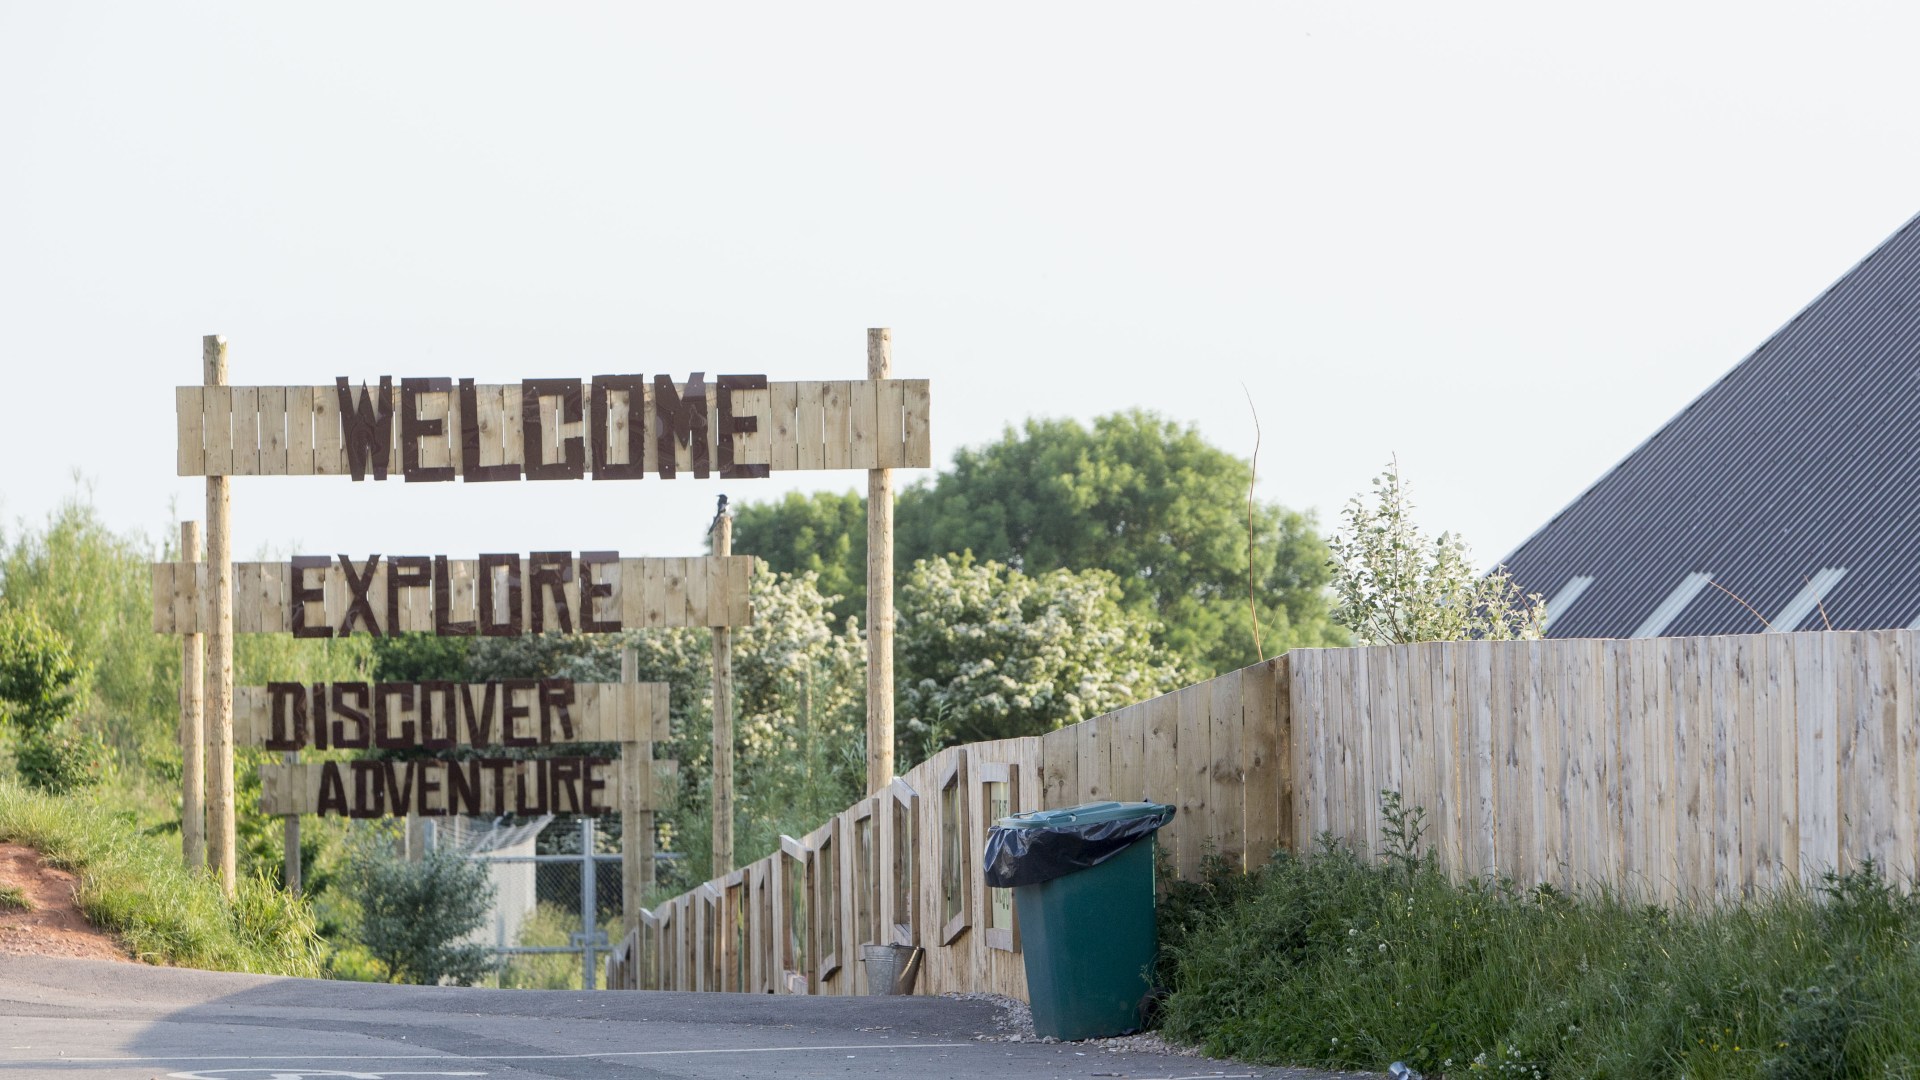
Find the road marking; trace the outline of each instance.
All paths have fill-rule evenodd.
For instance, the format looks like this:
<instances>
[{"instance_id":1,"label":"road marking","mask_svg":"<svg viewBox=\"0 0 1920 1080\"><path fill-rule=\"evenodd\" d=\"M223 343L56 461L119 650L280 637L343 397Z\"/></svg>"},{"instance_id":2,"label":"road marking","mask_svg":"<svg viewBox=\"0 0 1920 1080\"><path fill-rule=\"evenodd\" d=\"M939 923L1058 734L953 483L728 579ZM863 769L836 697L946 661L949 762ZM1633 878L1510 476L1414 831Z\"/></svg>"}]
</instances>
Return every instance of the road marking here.
<instances>
[{"instance_id":1,"label":"road marking","mask_svg":"<svg viewBox=\"0 0 1920 1080\"><path fill-rule=\"evenodd\" d=\"M323 1080L328 1077L343 1080L386 1080L390 1077L412 1076L461 1077L480 1077L488 1074L480 1072L347 1072L325 1069L315 1072L303 1068L298 1071L286 1071L278 1068L256 1069L230 1069L220 1068L211 1073L191 1072L176 1072L168 1074L169 1080L222 1080L235 1074L246 1073L270 1073L266 1080Z\"/></svg>"},{"instance_id":2,"label":"road marking","mask_svg":"<svg viewBox=\"0 0 1920 1080\"><path fill-rule=\"evenodd\" d=\"M821 1051L923 1049L970 1047L975 1043L890 1043L834 1046L807 1045L771 1047L713 1048L644 1051L609 1051L563 1054L481 1055L441 1054L373 1055L325 1055L303 1054L266 1055L189 1055L98 1057L62 1056L56 1060L73 1063L214 1062L360 1062L426 1061L483 1063L490 1062L578 1060L654 1056L680 1056ZM34 1059L0 1059L0 1067L23 1065Z\"/></svg>"}]
</instances>

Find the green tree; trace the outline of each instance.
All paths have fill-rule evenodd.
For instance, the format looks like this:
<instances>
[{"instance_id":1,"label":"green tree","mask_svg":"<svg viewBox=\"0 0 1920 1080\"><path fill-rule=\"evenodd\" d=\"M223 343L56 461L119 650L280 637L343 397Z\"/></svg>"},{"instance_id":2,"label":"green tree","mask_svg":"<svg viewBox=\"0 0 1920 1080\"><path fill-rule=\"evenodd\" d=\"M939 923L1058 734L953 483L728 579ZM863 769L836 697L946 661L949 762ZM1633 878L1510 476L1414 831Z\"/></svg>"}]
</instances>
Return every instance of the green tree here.
<instances>
[{"instance_id":1,"label":"green tree","mask_svg":"<svg viewBox=\"0 0 1920 1080\"><path fill-rule=\"evenodd\" d=\"M90 669L76 659L66 637L43 620L33 608L0 609L0 711L15 733L15 765L22 779L34 788L58 794L97 783L105 765L105 748L94 735L77 730L71 721L87 694Z\"/></svg>"},{"instance_id":2,"label":"green tree","mask_svg":"<svg viewBox=\"0 0 1920 1080\"><path fill-rule=\"evenodd\" d=\"M1254 594L1263 651L1271 655L1292 646L1343 644L1346 634L1329 619L1327 551L1309 516L1257 501L1253 507L1249 545L1250 463L1207 443L1196 430L1139 410L1101 417L1089 428L1073 420L1030 420L992 444L959 450L950 469L901 493L897 509L897 578L916 560L966 552L1034 575L1057 569L1110 571L1119 585L1122 606L1155 622L1154 644L1175 655L1195 678L1254 663ZM864 610L864 499L849 495L798 496L742 510L735 547L768 558L776 570L820 569L825 592L846 590L836 615ZM838 573L824 568L841 559Z\"/></svg>"},{"instance_id":3,"label":"green tree","mask_svg":"<svg viewBox=\"0 0 1920 1080\"><path fill-rule=\"evenodd\" d=\"M418 862L406 862L370 843L359 854L349 880L349 890L360 908L359 937L362 944L385 968L391 981L405 983L471 985L493 970L488 948L462 940L481 927L489 914L495 890L485 864L450 851L431 851Z\"/></svg>"},{"instance_id":4,"label":"green tree","mask_svg":"<svg viewBox=\"0 0 1920 1080\"><path fill-rule=\"evenodd\" d=\"M177 711L178 639L153 633L150 563L162 553L143 537L115 533L100 519L84 487L50 514L40 529L22 529L0 555L0 607L32 608L70 643L75 659L91 669L90 692L80 696L78 721L84 728L101 733L125 761L172 744Z\"/></svg>"},{"instance_id":5,"label":"green tree","mask_svg":"<svg viewBox=\"0 0 1920 1080\"><path fill-rule=\"evenodd\" d=\"M1123 607L1115 575L1103 570L1055 570L1032 576L994 562L976 563L970 555L916 561L902 590L897 638L901 709L908 725L919 731L936 720L961 742L1035 735L1096 716L1179 686L1179 668L1161 659L1150 640L1156 628L1150 620Z\"/></svg>"},{"instance_id":6,"label":"green tree","mask_svg":"<svg viewBox=\"0 0 1920 1080\"><path fill-rule=\"evenodd\" d=\"M777 502L743 505L736 511L733 540L735 550L765 559L777 571L790 574L813 573L817 590L832 600L831 612L836 625L851 617L865 618L867 529L865 497L850 491L842 493L789 493Z\"/></svg>"},{"instance_id":7,"label":"green tree","mask_svg":"<svg viewBox=\"0 0 1920 1080\"><path fill-rule=\"evenodd\" d=\"M1364 644L1402 644L1420 641L1477 639L1538 639L1544 635L1546 611L1540 595L1522 595L1502 566L1484 575L1475 572L1467 544L1454 532L1430 539L1413 519L1410 491L1393 460L1373 481L1371 503L1356 495L1343 510L1341 529L1330 542L1337 619Z\"/></svg>"}]
</instances>

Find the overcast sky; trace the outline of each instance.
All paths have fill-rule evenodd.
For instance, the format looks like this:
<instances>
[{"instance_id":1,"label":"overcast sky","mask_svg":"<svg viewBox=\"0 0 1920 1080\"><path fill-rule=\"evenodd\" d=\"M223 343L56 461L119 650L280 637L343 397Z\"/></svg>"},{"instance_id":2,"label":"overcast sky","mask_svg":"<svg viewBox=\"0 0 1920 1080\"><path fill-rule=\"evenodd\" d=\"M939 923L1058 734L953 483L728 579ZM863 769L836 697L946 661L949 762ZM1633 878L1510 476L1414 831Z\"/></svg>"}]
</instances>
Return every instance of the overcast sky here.
<instances>
[{"instance_id":1,"label":"overcast sky","mask_svg":"<svg viewBox=\"0 0 1920 1080\"><path fill-rule=\"evenodd\" d=\"M1245 384L1261 418L1260 494L1332 518L1396 452L1432 527L1460 529L1488 562L1515 546L1919 209L1913 5L1057 4L551 4L97 5L0 0L0 312L8 406L0 433L0 519L38 521L85 477L110 523L158 537L175 515L202 516L203 482L174 476L173 385L199 381L200 334L227 334L235 384L321 384L336 376L443 375L493 381L612 372L763 372L775 379L861 378L866 326L893 327L897 375L932 379L935 460L1032 416L1081 417L1148 406L1244 456L1254 448ZM860 473L800 473L763 481L358 486L338 477L235 480L236 550L413 553L615 548L631 554L694 554L717 492L750 501L793 489L865 487Z\"/></svg>"}]
</instances>

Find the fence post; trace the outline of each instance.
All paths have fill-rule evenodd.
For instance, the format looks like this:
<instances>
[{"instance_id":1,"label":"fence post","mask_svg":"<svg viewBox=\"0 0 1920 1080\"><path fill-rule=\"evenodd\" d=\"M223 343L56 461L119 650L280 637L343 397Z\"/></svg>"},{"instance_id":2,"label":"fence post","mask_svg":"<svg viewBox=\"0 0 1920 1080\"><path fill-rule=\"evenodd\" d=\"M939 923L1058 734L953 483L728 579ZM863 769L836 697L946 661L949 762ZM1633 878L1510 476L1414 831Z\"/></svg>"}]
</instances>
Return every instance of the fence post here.
<instances>
[{"instance_id":1,"label":"fence post","mask_svg":"<svg viewBox=\"0 0 1920 1080\"><path fill-rule=\"evenodd\" d=\"M592 816L582 816L581 822L582 867L581 898L583 957L583 989L590 991L596 989L594 944L597 931L597 884L594 854L595 838L595 824Z\"/></svg>"}]
</instances>

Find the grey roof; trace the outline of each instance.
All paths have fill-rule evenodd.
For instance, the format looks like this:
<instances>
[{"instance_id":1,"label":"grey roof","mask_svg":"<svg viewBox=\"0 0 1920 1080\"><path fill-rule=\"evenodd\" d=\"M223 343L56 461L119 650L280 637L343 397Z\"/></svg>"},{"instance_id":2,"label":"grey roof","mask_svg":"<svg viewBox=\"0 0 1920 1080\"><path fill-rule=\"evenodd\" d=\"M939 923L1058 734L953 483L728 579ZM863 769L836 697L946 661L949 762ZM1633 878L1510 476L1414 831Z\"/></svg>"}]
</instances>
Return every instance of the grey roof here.
<instances>
[{"instance_id":1,"label":"grey roof","mask_svg":"<svg viewBox=\"0 0 1920 1080\"><path fill-rule=\"evenodd\" d=\"M1836 630L1905 627L1920 619L1920 216L1909 222L1511 554L1505 563L1522 589L1551 597L1577 576L1594 579L1563 612L1548 611L1550 637L1631 637L1691 574L1707 574L1770 619L1799 608L1806 613L1774 631L1824 627L1820 607ZM1657 633L1679 635L1758 632L1762 621L1719 588L1705 587ZM1824 570L1845 569L1817 607L1792 601Z\"/></svg>"}]
</instances>

